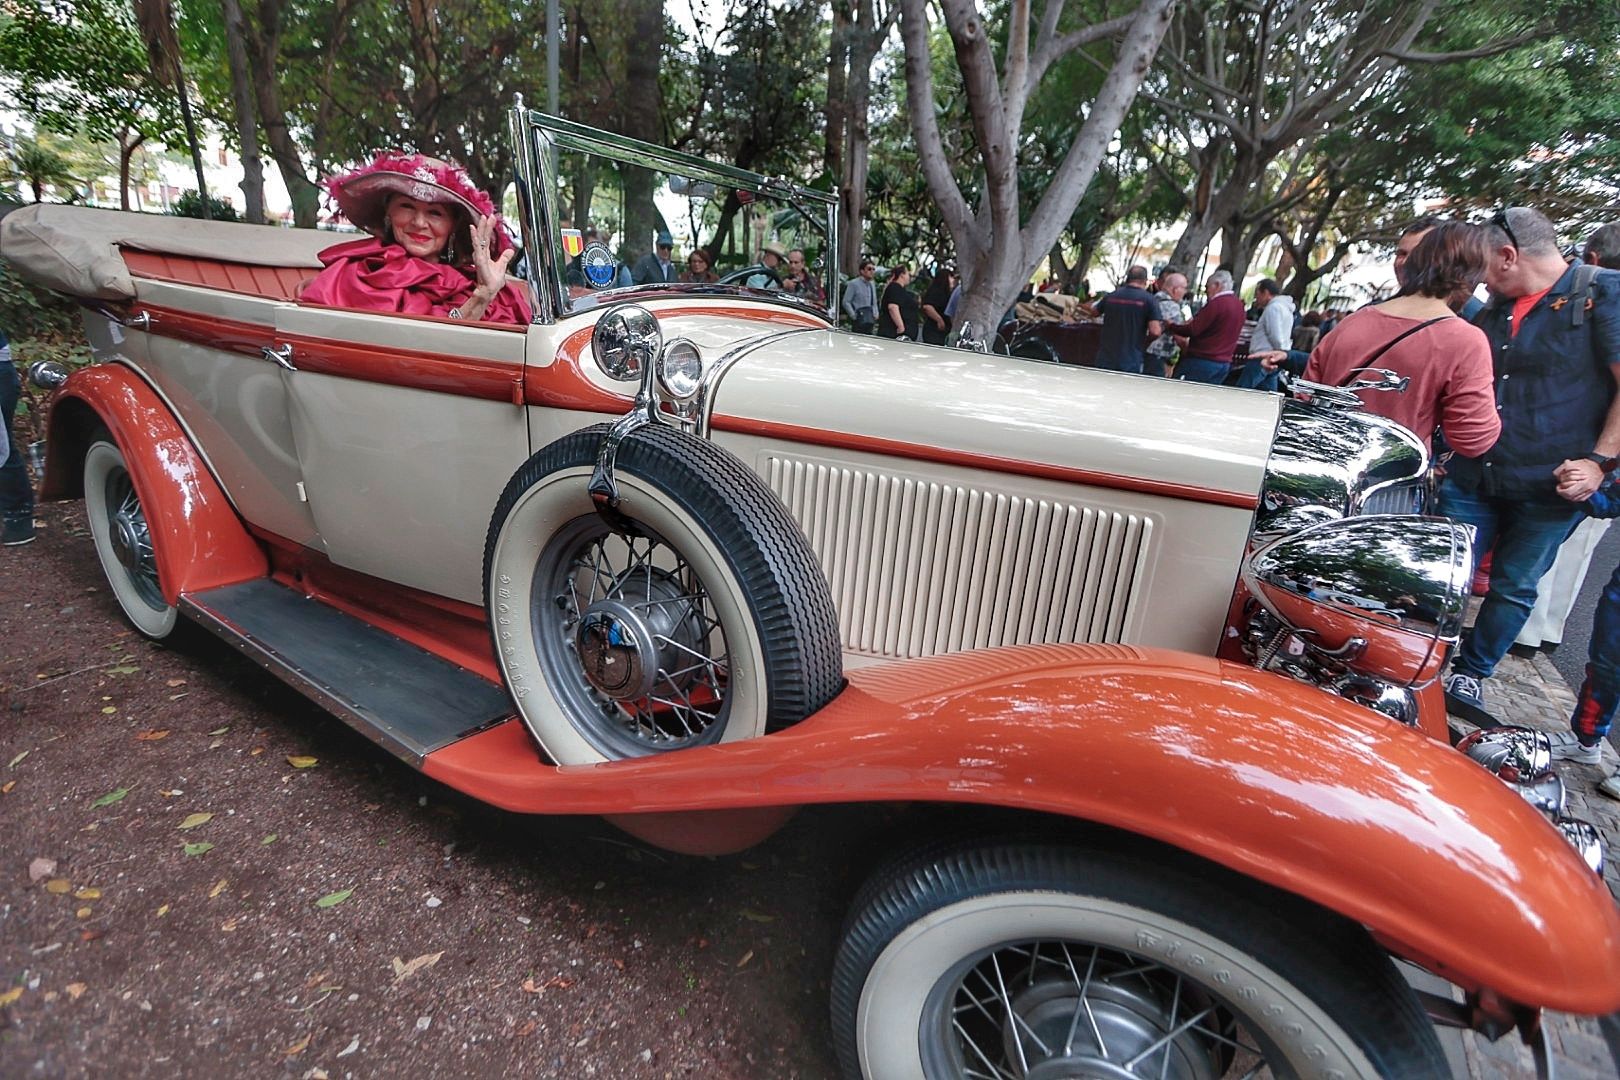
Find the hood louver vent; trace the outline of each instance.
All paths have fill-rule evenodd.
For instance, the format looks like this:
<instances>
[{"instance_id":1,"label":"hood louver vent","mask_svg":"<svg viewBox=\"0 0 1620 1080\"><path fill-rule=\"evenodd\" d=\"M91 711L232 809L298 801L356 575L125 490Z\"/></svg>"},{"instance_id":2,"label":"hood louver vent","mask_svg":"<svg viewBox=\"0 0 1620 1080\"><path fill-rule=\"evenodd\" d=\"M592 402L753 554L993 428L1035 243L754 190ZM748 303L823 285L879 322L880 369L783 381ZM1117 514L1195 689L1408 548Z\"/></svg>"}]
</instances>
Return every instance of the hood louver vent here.
<instances>
[{"instance_id":1,"label":"hood louver vent","mask_svg":"<svg viewBox=\"0 0 1620 1080\"><path fill-rule=\"evenodd\" d=\"M873 657L907 658L1002 645L1059 642L1119 642L1130 621L1140 573L1148 552L1152 523L1145 518L1055 500L1039 499L850 468L769 453L761 461L763 475L807 534L833 590L845 651Z\"/></svg>"}]
</instances>

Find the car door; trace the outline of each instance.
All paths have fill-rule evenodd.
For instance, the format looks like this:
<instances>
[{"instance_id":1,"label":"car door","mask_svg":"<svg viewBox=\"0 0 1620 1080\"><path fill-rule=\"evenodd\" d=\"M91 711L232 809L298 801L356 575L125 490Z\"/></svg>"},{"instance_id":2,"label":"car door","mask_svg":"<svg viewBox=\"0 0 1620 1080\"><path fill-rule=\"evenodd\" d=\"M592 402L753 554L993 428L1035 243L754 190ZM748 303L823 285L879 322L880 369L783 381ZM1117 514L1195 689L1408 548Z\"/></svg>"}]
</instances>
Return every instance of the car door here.
<instances>
[{"instance_id":1,"label":"car door","mask_svg":"<svg viewBox=\"0 0 1620 1080\"><path fill-rule=\"evenodd\" d=\"M526 328L287 304L276 316L276 344L286 358L292 426L311 512L328 556L339 566L444 597L481 605L483 544L491 513L505 482L528 456L528 428L521 397Z\"/></svg>"}]
</instances>

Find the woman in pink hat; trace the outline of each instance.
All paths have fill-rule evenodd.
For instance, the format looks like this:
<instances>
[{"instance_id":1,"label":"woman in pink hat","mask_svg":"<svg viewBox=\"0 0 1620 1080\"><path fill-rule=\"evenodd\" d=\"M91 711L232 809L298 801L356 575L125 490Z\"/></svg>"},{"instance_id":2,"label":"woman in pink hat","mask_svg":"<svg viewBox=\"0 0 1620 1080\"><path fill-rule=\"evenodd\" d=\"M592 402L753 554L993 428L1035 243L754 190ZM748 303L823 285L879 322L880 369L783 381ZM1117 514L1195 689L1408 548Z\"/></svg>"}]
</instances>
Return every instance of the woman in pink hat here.
<instances>
[{"instance_id":1,"label":"woman in pink hat","mask_svg":"<svg viewBox=\"0 0 1620 1080\"><path fill-rule=\"evenodd\" d=\"M300 295L303 302L330 306L520 324L532 321L531 307L520 289L508 283L504 272L515 252L489 197L477 189L460 166L422 155L384 152L362 169L328 180L326 187L345 217L372 236L330 247L319 255L325 267Z\"/></svg>"}]
</instances>

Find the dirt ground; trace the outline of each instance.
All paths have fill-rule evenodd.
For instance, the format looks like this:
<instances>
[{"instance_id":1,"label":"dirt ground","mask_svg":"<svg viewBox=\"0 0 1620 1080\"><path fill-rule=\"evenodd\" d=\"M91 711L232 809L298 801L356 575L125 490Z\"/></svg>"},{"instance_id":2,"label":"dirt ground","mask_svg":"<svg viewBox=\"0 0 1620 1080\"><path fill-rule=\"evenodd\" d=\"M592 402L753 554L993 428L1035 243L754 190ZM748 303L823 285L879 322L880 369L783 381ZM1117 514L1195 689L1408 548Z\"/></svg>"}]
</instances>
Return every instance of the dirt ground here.
<instances>
[{"instance_id":1,"label":"dirt ground","mask_svg":"<svg viewBox=\"0 0 1620 1080\"><path fill-rule=\"evenodd\" d=\"M874 832L870 815L845 810L805 813L769 843L740 856L704 860L657 853L596 819L523 818L486 809L415 773L224 646L194 630L172 645L151 644L127 628L105 586L78 502L43 506L38 542L0 551L0 1076L464 1076L786 1078L832 1077L826 989L837 932Z\"/></svg>"}]
</instances>

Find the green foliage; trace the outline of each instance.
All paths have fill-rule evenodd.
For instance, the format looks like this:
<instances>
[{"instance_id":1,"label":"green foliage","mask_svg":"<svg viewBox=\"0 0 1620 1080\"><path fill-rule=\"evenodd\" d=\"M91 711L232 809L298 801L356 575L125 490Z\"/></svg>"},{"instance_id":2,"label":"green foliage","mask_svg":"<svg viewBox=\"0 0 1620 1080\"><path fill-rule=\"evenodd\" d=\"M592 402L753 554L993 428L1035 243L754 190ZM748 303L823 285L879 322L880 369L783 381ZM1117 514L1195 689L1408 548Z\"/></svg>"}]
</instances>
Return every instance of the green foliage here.
<instances>
[{"instance_id":1,"label":"green foliage","mask_svg":"<svg viewBox=\"0 0 1620 1080\"><path fill-rule=\"evenodd\" d=\"M195 189L186 189L177 198L169 211L170 215L194 218L202 218L202 198ZM234 205L224 199L209 194L207 201L210 219L217 221L239 221L240 217Z\"/></svg>"},{"instance_id":2,"label":"green foliage","mask_svg":"<svg viewBox=\"0 0 1620 1080\"><path fill-rule=\"evenodd\" d=\"M42 202L45 188L67 189L71 196L79 183L66 156L41 140L18 138L0 163L0 182L15 186L19 197L35 202Z\"/></svg>"},{"instance_id":3,"label":"green foliage","mask_svg":"<svg viewBox=\"0 0 1620 1080\"><path fill-rule=\"evenodd\" d=\"M13 341L14 354L20 340L34 338L53 340L78 337L79 332L78 304L24 281L7 262L0 260L0 326Z\"/></svg>"},{"instance_id":4,"label":"green foliage","mask_svg":"<svg viewBox=\"0 0 1620 1080\"><path fill-rule=\"evenodd\" d=\"M153 139L178 139L180 127L177 99L151 76L148 55L136 29L131 5L110 0L16 0L6 5L4 18L0 20L0 76L16 94L16 104L40 126L65 134L82 130L98 140L114 141L128 129Z\"/></svg>"}]
</instances>

